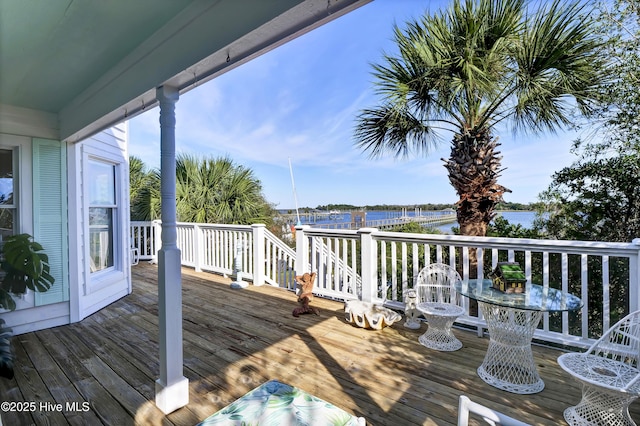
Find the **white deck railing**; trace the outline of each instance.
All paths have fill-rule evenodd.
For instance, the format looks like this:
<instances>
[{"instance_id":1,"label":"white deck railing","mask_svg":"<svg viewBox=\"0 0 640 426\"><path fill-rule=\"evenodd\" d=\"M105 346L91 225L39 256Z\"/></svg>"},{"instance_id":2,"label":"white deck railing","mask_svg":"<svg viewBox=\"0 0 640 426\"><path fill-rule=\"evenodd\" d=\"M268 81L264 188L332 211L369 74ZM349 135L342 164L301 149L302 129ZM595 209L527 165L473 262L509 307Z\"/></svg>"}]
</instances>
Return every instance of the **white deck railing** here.
<instances>
[{"instance_id":1,"label":"white deck railing","mask_svg":"<svg viewBox=\"0 0 640 426\"><path fill-rule=\"evenodd\" d=\"M304 226L296 228L296 250L292 249L273 235L262 225L249 226L178 223L178 245L181 249L183 265L227 275L233 274L235 259L245 279L252 280L255 285L268 284L294 290L294 275L306 272L317 272L315 294L345 300L356 298L367 301L384 303L392 308L403 309L403 292L412 285L420 269L429 263L440 262L454 265L464 279L486 277L499 261L516 261L523 265L528 281L561 289L581 297L585 305L580 312L545 314L535 337L543 341L581 346L589 345L601 330L606 330L624 313L640 309L640 262L640 240L628 243L540 240L386 232L371 228L362 228L358 231L319 229ZM140 250L140 259L154 260L160 245L160 223L132 222L132 245ZM465 301L467 315L460 318L460 323L483 328L486 324L481 316L476 316L471 302ZM477 269L472 261L477 257Z\"/></svg>"},{"instance_id":2,"label":"white deck railing","mask_svg":"<svg viewBox=\"0 0 640 426\"><path fill-rule=\"evenodd\" d=\"M154 260L160 247L160 228L159 223L153 222L131 221L130 226L130 234L131 248L138 248L138 260Z\"/></svg>"}]
</instances>

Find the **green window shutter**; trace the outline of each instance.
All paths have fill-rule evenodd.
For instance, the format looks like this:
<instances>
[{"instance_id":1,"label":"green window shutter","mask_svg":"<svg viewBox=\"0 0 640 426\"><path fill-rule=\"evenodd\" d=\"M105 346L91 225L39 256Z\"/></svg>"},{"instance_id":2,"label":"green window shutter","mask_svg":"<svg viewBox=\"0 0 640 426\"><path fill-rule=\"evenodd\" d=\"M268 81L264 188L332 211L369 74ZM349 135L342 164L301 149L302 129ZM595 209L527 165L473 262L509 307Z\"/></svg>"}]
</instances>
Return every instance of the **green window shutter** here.
<instances>
[{"instance_id":1,"label":"green window shutter","mask_svg":"<svg viewBox=\"0 0 640 426\"><path fill-rule=\"evenodd\" d=\"M46 293L35 293L35 306L45 305L69 300L68 263L67 199L67 189L66 144L58 141L39 139L34 139L32 148L33 164L33 200L34 240L40 243L48 256L52 275L55 279L55 283Z\"/></svg>"}]
</instances>

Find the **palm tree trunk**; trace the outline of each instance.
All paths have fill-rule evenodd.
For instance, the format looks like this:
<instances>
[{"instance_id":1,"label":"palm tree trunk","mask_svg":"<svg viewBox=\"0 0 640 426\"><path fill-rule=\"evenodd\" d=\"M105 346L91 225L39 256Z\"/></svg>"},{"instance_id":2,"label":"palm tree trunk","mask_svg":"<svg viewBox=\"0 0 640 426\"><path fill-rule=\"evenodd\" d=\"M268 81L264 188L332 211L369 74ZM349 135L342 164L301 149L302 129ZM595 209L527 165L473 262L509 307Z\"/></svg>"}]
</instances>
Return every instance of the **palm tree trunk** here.
<instances>
[{"instance_id":1,"label":"palm tree trunk","mask_svg":"<svg viewBox=\"0 0 640 426\"><path fill-rule=\"evenodd\" d=\"M477 130L468 130L454 136L450 158L444 161L449 174L449 180L460 198L457 204L457 219L460 226L460 234L471 236L485 236L488 225L495 215L495 207L502 199L503 193L512 191L496 183L503 169L501 169L501 157L496 149L500 145L495 138L491 136L488 128ZM475 250L470 250L470 277L477 277L477 260Z\"/></svg>"}]
</instances>

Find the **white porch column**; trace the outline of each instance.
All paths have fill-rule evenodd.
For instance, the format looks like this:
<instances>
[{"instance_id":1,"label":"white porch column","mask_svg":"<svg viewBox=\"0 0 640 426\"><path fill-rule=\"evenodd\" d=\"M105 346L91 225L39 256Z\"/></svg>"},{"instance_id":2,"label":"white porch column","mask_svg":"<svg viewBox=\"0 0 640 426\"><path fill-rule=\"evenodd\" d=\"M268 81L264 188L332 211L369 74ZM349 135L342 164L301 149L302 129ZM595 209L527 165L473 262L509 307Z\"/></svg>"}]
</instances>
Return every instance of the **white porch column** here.
<instances>
[{"instance_id":1,"label":"white porch column","mask_svg":"<svg viewBox=\"0 0 640 426\"><path fill-rule=\"evenodd\" d=\"M175 112L175 104L179 97L179 93L175 88L163 86L157 89L156 94L160 107L161 145L161 190L162 248L158 251L159 335L159 352L160 377L156 382L156 404L160 410L167 414L188 404L189 399L188 380L183 375L182 297L181 276L181 253L177 246L176 209Z\"/></svg>"}]
</instances>

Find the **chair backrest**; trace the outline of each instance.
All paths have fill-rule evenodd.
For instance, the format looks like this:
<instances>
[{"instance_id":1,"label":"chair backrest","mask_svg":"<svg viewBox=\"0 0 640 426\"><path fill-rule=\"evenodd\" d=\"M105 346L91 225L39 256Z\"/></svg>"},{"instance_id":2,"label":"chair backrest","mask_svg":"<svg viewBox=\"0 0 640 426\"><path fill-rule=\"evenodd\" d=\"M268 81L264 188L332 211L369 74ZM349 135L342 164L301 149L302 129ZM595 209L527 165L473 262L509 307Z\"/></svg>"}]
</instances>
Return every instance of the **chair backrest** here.
<instances>
[{"instance_id":1,"label":"chair backrest","mask_svg":"<svg viewBox=\"0 0 640 426\"><path fill-rule=\"evenodd\" d=\"M459 398L458 421L458 426L467 426L469 423L470 412L477 415L488 424L494 426L530 426L530 425L489 408L485 406L472 401L467 397L462 394Z\"/></svg>"},{"instance_id":2,"label":"chair backrest","mask_svg":"<svg viewBox=\"0 0 640 426\"><path fill-rule=\"evenodd\" d=\"M436 302L460 304L460 296L455 292L454 285L457 281L461 281L461 277L455 269L448 265L440 263L434 263L426 266L419 273L416 282L416 286L418 302Z\"/></svg>"},{"instance_id":3,"label":"chair backrest","mask_svg":"<svg viewBox=\"0 0 640 426\"><path fill-rule=\"evenodd\" d=\"M640 309L627 315L608 330L590 348L587 353L612 359L626 363L635 368L640 369Z\"/></svg>"}]
</instances>

